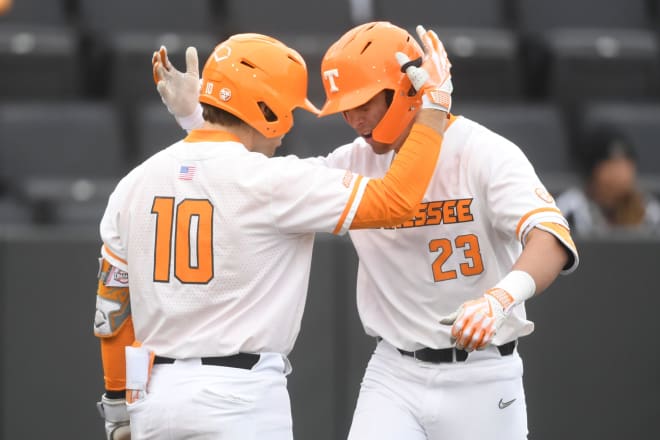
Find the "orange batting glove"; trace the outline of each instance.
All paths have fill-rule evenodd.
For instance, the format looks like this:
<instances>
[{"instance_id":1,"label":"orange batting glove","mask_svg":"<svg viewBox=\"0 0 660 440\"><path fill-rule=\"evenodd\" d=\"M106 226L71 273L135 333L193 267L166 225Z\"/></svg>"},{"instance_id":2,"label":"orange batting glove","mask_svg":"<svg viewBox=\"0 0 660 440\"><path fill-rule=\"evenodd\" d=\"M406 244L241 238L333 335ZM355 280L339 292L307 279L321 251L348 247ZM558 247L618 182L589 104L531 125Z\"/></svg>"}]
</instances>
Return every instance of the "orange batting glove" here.
<instances>
[{"instance_id":1,"label":"orange batting glove","mask_svg":"<svg viewBox=\"0 0 660 440\"><path fill-rule=\"evenodd\" d=\"M167 54L167 50L163 45L161 48L152 55L152 68L154 80L162 100L171 114L178 118L186 118L198 111L199 103L200 82L198 57L197 50L193 47L188 47L186 51L186 72L182 73L173 66L169 60Z\"/></svg>"},{"instance_id":2,"label":"orange batting glove","mask_svg":"<svg viewBox=\"0 0 660 440\"><path fill-rule=\"evenodd\" d=\"M397 60L407 74L416 90L422 92L423 108L436 108L448 113L451 108L451 96L453 89L450 72L451 64L448 59L445 48L435 32L431 30L427 31L420 24L416 30L424 48L424 55L421 66L417 66L415 62L410 60L404 53L396 52Z\"/></svg>"},{"instance_id":3,"label":"orange batting glove","mask_svg":"<svg viewBox=\"0 0 660 440\"><path fill-rule=\"evenodd\" d=\"M452 337L456 342L456 347L468 351L481 350L490 344L497 331L502 325L512 308L530 298L535 294L536 286L532 277L524 271L514 270L507 275L494 287L486 291L482 297L475 300L466 301L452 314L439 320L441 324L452 325L451 332Z\"/></svg>"},{"instance_id":4,"label":"orange batting glove","mask_svg":"<svg viewBox=\"0 0 660 440\"><path fill-rule=\"evenodd\" d=\"M452 324L451 335L456 341L456 347L468 351L483 349L491 342L497 330L501 325L506 315L505 309L505 305L492 295L490 289L479 299L468 301L462 304L457 311L439 321L443 324Z\"/></svg>"}]
</instances>

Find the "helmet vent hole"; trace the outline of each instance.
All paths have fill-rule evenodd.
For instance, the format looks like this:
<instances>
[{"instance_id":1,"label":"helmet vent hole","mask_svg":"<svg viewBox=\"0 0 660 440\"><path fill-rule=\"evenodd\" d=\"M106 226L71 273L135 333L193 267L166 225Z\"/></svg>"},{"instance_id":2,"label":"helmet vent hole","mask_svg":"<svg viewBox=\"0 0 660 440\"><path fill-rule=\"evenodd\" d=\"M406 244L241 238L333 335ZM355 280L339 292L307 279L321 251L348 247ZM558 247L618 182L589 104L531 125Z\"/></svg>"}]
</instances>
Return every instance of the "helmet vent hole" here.
<instances>
[{"instance_id":1,"label":"helmet vent hole","mask_svg":"<svg viewBox=\"0 0 660 440\"><path fill-rule=\"evenodd\" d=\"M363 48L361 52L362 55L368 48L369 48L372 43L370 40Z\"/></svg>"},{"instance_id":2,"label":"helmet vent hole","mask_svg":"<svg viewBox=\"0 0 660 440\"><path fill-rule=\"evenodd\" d=\"M258 104L267 122L275 122L278 120L277 116L272 110L265 102L259 100Z\"/></svg>"},{"instance_id":3,"label":"helmet vent hole","mask_svg":"<svg viewBox=\"0 0 660 440\"><path fill-rule=\"evenodd\" d=\"M300 64L300 61L297 59L289 55L288 57L289 59L297 64Z\"/></svg>"},{"instance_id":4,"label":"helmet vent hole","mask_svg":"<svg viewBox=\"0 0 660 440\"><path fill-rule=\"evenodd\" d=\"M256 68L254 67L256 66L252 64L245 60L241 60L241 64L242 64L252 69Z\"/></svg>"}]
</instances>

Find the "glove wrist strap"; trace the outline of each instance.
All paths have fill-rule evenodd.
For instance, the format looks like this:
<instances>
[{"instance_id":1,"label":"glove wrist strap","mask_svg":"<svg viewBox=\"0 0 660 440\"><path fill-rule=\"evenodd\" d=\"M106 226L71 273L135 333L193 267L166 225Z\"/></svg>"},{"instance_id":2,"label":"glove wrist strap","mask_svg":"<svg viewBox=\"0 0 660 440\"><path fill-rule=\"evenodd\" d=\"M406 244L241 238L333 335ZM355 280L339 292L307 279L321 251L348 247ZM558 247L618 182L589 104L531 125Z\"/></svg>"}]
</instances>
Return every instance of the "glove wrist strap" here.
<instances>
[{"instance_id":1,"label":"glove wrist strap","mask_svg":"<svg viewBox=\"0 0 660 440\"><path fill-rule=\"evenodd\" d=\"M488 290L486 293L492 296L500 302L506 313L514 306L521 303L535 295L536 287L534 280L527 272L519 270L513 270L498 282L493 288Z\"/></svg>"},{"instance_id":2,"label":"glove wrist strap","mask_svg":"<svg viewBox=\"0 0 660 440\"><path fill-rule=\"evenodd\" d=\"M106 419L106 422L117 423L126 423L129 419L126 404L124 399L109 399L103 396L101 402L97 402L97 408L102 418Z\"/></svg>"},{"instance_id":3,"label":"glove wrist strap","mask_svg":"<svg viewBox=\"0 0 660 440\"><path fill-rule=\"evenodd\" d=\"M187 131L195 129L201 126L204 123L203 116L202 106L198 104L193 112L189 115L180 117L175 115L175 118L180 127Z\"/></svg>"},{"instance_id":4,"label":"glove wrist strap","mask_svg":"<svg viewBox=\"0 0 660 440\"><path fill-rule=\"evenodd\" d=\"M432 108L440 110L449 113L451 106L451 97L449 94L438 89L431 88L424 91L422 98L422 108Z\"/></svg>"}]
</instances>

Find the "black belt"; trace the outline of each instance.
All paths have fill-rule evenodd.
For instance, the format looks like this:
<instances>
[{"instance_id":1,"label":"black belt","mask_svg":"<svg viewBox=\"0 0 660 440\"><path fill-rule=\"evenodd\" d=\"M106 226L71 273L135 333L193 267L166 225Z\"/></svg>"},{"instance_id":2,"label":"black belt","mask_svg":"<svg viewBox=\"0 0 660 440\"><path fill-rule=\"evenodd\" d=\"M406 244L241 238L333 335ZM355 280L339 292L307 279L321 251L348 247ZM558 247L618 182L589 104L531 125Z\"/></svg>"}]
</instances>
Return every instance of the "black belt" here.
<instances>
[{"instance_id":1,"label":"black belt","mask_svg":"<svg viewBox=\"0 0 660 440\"><path fill-rule=\"evenodd\" d=\"M252 369L260 359L260 355L251 353L237 353L239 354L229 356L207 357L202 357L201 360L202 365L222 366L226 367L246 369ZM176 360L176 359L160 356L155 356L154 360L154 364L173 364Z\"/></svg>"},{"instance_id":2,"label":"black belt","mask_svg":"<svg viewBox=\"0 0 660 440\"><path fill-rule=\"evenodd\" d=\"M451 347L453 348L437 349L425 348L414 351L407 351L396 348L402 355L409 356L425 362L436 363L443 363L462 362L466 360L468 356L468 352L464 350ZM516 340L496 347L502 356L506 356L510 355L514 352L516 345Z\"/></svg>"}]
</instances>

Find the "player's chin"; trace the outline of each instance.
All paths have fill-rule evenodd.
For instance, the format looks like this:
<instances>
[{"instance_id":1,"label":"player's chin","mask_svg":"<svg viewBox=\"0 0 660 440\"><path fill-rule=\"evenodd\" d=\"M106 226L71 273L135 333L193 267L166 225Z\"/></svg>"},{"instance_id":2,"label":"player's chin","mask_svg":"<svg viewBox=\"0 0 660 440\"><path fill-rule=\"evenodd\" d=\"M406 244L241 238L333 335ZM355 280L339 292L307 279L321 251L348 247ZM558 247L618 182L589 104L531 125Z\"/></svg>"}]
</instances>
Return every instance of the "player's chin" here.
<instances>
[{"instance_id":1,"label":"player's chin","mask_svg":"<svg viewBox=\"0 0 660 440\"><path fill-rule=\"evenodd\" d=\"M362 136L369 145L370 145L372 149L375 154L384 154L389 152L392 148L391 144L388 144L376 141L371 135L366 136Z\"/></svg>"}]
</instances>

